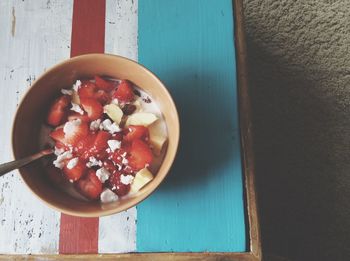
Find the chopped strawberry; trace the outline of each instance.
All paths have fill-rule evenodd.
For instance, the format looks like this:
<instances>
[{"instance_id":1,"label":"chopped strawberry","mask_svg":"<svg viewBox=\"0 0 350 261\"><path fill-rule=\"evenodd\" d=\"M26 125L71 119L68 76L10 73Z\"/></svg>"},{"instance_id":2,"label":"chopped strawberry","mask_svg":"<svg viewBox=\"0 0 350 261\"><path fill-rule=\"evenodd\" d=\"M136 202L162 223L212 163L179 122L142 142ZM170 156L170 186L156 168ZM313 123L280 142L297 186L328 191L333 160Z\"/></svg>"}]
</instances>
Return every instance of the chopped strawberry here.
<instances>
[{"instance_id":1,"label":"chopped strawberry","mask_svg":"<svg viewBox=\"0 0 350 261\"><path fill-rule=\"evenodd\" d=\"M89 132L89 128L87 123L85 122L80 121L80 124L74 124L75 121L71 121L67 122L65 126L70 123L69 132L65 133L65 141L69 144L73 146L75 146L79 141L83 139L87 136Z\"/></svg>"},{"instance_id":2,"label":"chopped strawberry","mask_svg":"<svg viewBox=\"0 0 350 261\"><path fill-rule=\"evenodd\" d=\"M110 97L106 92L102 90L99 90L95 93L94 98L97 100L102 104L106 104L110 101Z\"/></svg>"},{"instance_id":3,"label":"chopped strawberry","mask_svg":"<svg viewBox=\"0 0 350 261\"><path fill-rule=\"evenodd\" d=\"M90 153L90 149L91 149L96 137L96 134L92 134L90 133L83 139L79 140L79 142L75 145L74 152L81 157L86 160L93 154Z\"/></svg>"},{"instance_id":4,"label":"chopped strawberry","mask_svg":"<svg viewBox=\"0 0 350 261\"><path fill-rule=\"evenodd\" d=\"M50 133L50 137L56 141L57 142L59 142L63 144L66 144L65 134L64 133L63 128L59 128L54 130Z\"/></svg>"},{"instance_id":5,"label":"chopped strawberry","mask_svg":"<svg viewBox=\"0 0 350 261\"><path fill-rule=\"evenodd\" d=\"M127 131L127 133L124 139L127 142L131 142L136 139L140 139L146 141L148 141L149 137L149 132L147 127L141 126L135 126L131 125L126 129Z\"/></svg>"},{"instance_id":6,"label":"chopped strawberry","mask_svg":"<svg viewBox=\"0 0 350 261\"><path fill-rule=\"evenodd\" d=\"M47 122L48 124L53 126L57 126L64 122L66 119L71 99L72 98L68 95L63 95L55 100L51 106L47 117Z\"/></svg>"},{"instance_id":7,"label":"chopped strawberry","mask_svg":"<svg viewBox=\"0 0 350 261\"><path fill-rule=\"evenodd\" d=\"M109 177L108 184L109 188L119 196L123 196L127 194L130 190L130 185L126 185L122 183L120 178L121 174L121 172L116 171Z\"/></svg>"},{"instance_id":8,"label":"chopped strawberry","mask_svg":"<svg viewBox=\"0 0 350 261\"><path fill-rule=\"evenodd\" d=\"M92 156L99 160L103 160L107 158L108 154L106 150L108 148L108 144L107 142L110 138L111 136L112 135L105 131L100 131L96 134L92 134L87 137L84 141L80 141L76 146L77 154L82 156L80 157L86 160L87 160Z\"/></svg>"},{"instance_id":9,"label":"chopped strawberry","mask_svg":"<svg viewBox=\"0 0 350 261\"><path fill-rule=\"evenodd\" d=\"M89 81L83 81L81 86L78 90L79 99L80 98L94 98L94 97L96 90L96 85L93 83Z\"/></svg>"},{"instance_id":10,"label":"chopped strawberry","mask_svg":"<svg viewBox=\"0 0 350 261\"><path fill-rule=\"evenodd\" d=\"M130 156L128 160L129 166L135 170L139 170L145 167L151 163L153 159L153 155L151 150L147 144L142 141L138 139L137 139L132 142L132 144L130 154Z\"/></svg>"},{"instance_id":11,"label":"chopped strawberry","mask_svg":"<svg viewBox=\"0 0 350 261\"><path fill-rule=\"evenodd\" d=\"M98 88L103 90L109 92L113 90L115 86L114 86L113 82L109 81L106 80L98 76L95 76L94 79L95 79L95 83Z\"/></svg>"},{"instance_id":12,"label":"chopped strawberry","mask_svg":"<svg viewBox=\"0 0 350 261\"><path fill-rule=\"evenodd\" d=\"M92 120L95 120L101 117L103 113L103 108L101 104L99 102L94 99L88 98L81 98L80 100L83 108L87 113L88 117Z\"/></svg>"},{"instance_id":13,"label":"chopped strawberry","mask_svg":"<svg viewBox=\"0 0 350 261\"><path fill-rule=\"evenodd\" d=\"M104 160L103 165L103 167L107 169L110 173L112 173L116 170L116 166L114 165L112 161L107 159L108 160Z\"/></svg>"},{"instance_id":14,"label":"chopped strawberry","mask_svg":"<svg viewBox=\"0 0 350 261\"><path fill-rule=\"evenodd\" d=\"M108 148L108 144L107 141L111 138L111 134L105 131L99 131L97 134L96 138L94 142L94 146L97 152L98 150L99 152L107 149Z\"/></svg>"},{"instance_id":15,"label":"chopped strawberry","mask_svg":"<svg viewBox=\"0 0 350 261\"><path fill-rule=\"evenodd\" d=\"M122 80L119 84L117 89L114 94L113 97L123 102L129 102L133 100L134 96L134 94L133 89L131 83L127 80Z\"/></svg>"},{"instance_id":16,"label":"chopped strawberry","mask_svg":"<svg viewBox=\"0 0 350 261\"><path fill-rule=\"evenodd\" d=\"M87 175L81 178L77 183L77 187L82 194L88 198L93 199L97 199L101 193L102 191L102 184L101 182L96 175L96 173L94 170L90 169L87 173Z\"/></svg>"},{"instance_id":17,"label":"chopped strawberry","mask_svg":"<svg viewBox=\"0 0 350 261\"><path fill-rule=\"evenodd\" d=\"M67 165L70 160L68 160L65 162L65 166L63 167L63 171L65 174L68 180L73 181L73 182L79 180L83 175L87 169L87 168L83 161L79 159L76 160L78 160L75 166L74 166L70 169L68 165Z\"/></svg>"},{"instance_id":18,"label":"chopped strawberry","mask_svg":"<svg viewBox=\"0 0 350 261\"><path fill-rule=\"evenodd\" d=\"M85 112L82 116L81 114L76 112L73 112L69 114L68 117L68 121L73 121L71 120L79 119L83 121L88 122L90 121L90 119L86 113Z\"/></svg>"},{"instance_id":19,"label":"chopped strawberry","mask_svg":"<svg viewBox=\"0 0 350 261\"><path fill-rule=\"evenodd\" d=\"M111 157L113 162L117 165L122 166L124 164L125 160L123 162L123 159L127 159L128 158L128 154L127 151L122 148L123 149L116 150L116 151L112 153L112 157Z\"/></svg>"},{"instance_id":20,"label":"chopped strawberry","mask_svg":"<svg viewBox=\"0 0 350 261\"><path fill-rule=\"evenodd\" d=\"M116 133L112 134L112 139L115 140L122 141L123 139L123 134L121 133Z\"/></svg>"},{"instance_id":21,"label":"chopped strawberry","mask_svg":"<svg viewBox=\"0 0 350 261\"><path fill-rule=\"evenodd\" d=\"M50 164L47 168L47 174L49 179L55 184L63 184L65 181L62 171L59 169Z\"/></svg>"},{"instance_id":22,"label":"chopped strawberry","mask_svg":"<svg viewBox=\"0 0 350 261\"><path fill-rule=\"evenodd\" d=\"M79 96L80 100L82 98L88 98L95 99L102 103L103 104L107 103L109 100L110 99L108 94L103 90L99 90L96 85L92 82L88 81L84 81L78 91Z\"/></svg>"}]
</instances>

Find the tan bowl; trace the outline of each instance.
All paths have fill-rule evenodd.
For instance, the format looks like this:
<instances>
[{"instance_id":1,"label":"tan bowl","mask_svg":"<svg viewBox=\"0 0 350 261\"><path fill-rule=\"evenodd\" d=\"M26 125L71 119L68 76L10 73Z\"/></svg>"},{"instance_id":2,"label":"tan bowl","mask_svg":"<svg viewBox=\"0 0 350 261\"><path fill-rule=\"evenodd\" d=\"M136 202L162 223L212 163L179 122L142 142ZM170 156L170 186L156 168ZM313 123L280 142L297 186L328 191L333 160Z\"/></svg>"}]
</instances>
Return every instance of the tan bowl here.
<instances>
[{"instance_id":1,"label":"tan bowl","mask_svg":"<svg viewBox=\"0 0 350 261\"><path fill-rule=\"evenodd\" d=\"M116 202L104 204L97 202L88 202L77 199L70 196L50 183L44 176L46 170L39 161L20 169L21 176L32 192L49 206L61 212L71 215L86 217L95 217L108 215L123 211L137 204L148 196L156 189L166 176L175 158L179 140L179 121L175 104L163 83L152 73L141 65L133 61L119 56L102 54L89 54L72 58L57 65L47 71L35 81L25 95L17 111L14 122L12 136L12 143L15 160L33 154L39 150L39 129L45 118L48 106L63 87L71 86L78 79L91 78L95 75L103 75L119 79L128 79L148 93L157 104L163 115L167 126L169 139L166 154L158 172L155 176L154 180L147 185L132 197L120 199Z\"/></svg>"}]
</instances>

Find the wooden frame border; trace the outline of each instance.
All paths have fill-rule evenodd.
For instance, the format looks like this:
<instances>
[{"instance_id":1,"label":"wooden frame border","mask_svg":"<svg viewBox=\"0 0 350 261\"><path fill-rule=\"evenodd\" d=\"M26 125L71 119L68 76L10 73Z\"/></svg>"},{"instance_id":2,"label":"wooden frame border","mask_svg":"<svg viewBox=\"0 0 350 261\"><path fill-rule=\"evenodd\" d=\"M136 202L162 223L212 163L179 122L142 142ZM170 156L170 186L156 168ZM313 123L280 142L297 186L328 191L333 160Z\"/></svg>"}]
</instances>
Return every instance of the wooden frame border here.
<instances>
[{"instance_id":1,"label":"wooden frame border","mask_svg":"<svg viewBox=\"0 0 350 261\"><path fill-rule=\"evenodd\" d=\"M257 261L262 260L262 255L260 233L259 222L257 208L257 198L255 188L255 172L252 135L251 110L250 99L248 87L248 77L246 59L247 58L244 25L243 5L242 0L232 0L234 8L235 30L235 38L237 73L239 100L239 114L240 130L242 161L244 173L244 181L245 185L249 239L249 251L240 253L232 252L234 253L211 253L207 252L201 253L141 253L119 254L110 254L56 255L0 255L0 260L66 260L70 259L87 260L94 260L98 258L104 260L111 260L130 261L142 260L147 261L188 260L192 261L196 260L211 261L224 260Z\"/></svg>"}]
</instances>

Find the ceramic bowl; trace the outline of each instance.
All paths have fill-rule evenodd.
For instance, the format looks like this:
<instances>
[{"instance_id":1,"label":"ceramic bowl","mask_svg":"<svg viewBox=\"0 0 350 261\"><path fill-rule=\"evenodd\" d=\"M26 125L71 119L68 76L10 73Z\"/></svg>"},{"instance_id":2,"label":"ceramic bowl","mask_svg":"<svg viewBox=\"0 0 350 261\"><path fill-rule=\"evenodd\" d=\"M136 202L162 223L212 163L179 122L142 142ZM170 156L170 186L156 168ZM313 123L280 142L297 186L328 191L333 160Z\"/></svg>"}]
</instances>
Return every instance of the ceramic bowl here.
<instances>
[{"instance_id":1,"label":"ceramic bowl","mask_svg":"<svg viewBox=\"0 0 350 261\"><path fill-rule=\"evenodd\" d=\"M95 217L108 215L123 211L134 206L146 198L157 188L167 175L176 155L179 139L179 121L177 111L171 96L162 82L151 72L143 66L131 60L120 56L101 54L88 54L66 60L48 70L35 81L22 99L15 116L12 134L12 146L15 159L19 159L37 152L39 148L40 129L44 121L48 108L53 100L60 92L61 88L71 86L78 79L91 78L95 75L101 75L119 79L128 79L149 94L156 103L163 114L168 130L168 144L164 159L154 179L136 194L111 203L102 203L98 201L88 201L80 200L69 195L49 182L45 177L46 171L41 162L35 162L19 170L24 181L31 191L50 207L66 214L85 217Z\"/></svg>"}]
</instances>

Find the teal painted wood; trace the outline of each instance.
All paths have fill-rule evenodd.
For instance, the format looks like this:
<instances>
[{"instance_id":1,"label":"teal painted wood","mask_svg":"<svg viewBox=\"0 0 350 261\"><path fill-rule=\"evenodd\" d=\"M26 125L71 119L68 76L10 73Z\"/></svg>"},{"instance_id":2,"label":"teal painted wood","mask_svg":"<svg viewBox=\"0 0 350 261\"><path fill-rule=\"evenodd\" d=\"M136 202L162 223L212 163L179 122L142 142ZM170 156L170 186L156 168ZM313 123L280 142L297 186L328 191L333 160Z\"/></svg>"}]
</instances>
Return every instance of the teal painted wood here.
<instances>
[{"instance_id":1,"label":"teal painted wood","mask_svg":"<svg viewBox=\"0 0 350 261\"><path fill-rule=\"evenodd\" d=\"M179 112L181 124L181 140L177 159L165 183L149 198L138 206L137 241L137 252L163 251L181 252L185 251L238 252L246 251L246 236L244 210L242 171L240 149L237 104L237 91L232 8L232 0L178 0L174 1L156 0L140 0L138 4L139 24L138 60L158 75L166 84L173 96Z\"/></svg>"}]
</instances>

